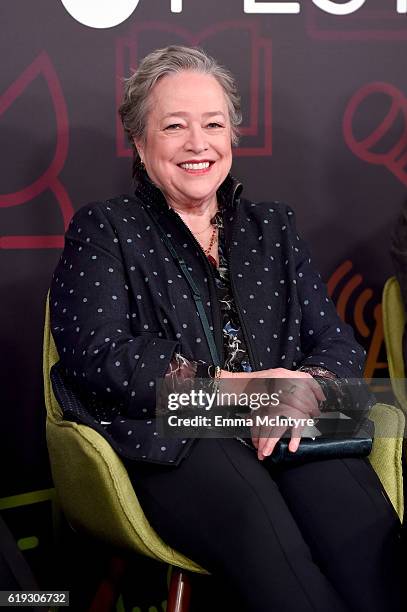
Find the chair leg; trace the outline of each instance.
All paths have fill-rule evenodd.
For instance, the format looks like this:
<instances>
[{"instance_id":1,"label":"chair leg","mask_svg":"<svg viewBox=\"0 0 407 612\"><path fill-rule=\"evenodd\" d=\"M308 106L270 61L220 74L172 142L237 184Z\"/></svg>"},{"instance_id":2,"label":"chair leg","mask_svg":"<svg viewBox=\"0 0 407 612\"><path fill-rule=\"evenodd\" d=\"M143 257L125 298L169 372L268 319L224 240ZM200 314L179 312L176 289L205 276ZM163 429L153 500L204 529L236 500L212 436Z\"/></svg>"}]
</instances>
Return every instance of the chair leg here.
<instances>
[{"instance_id":1,"label":"chair leg","mask_svg":"<svg viewBox=\"0 0 407 612\"><path fill-rule=\"evenodd\" d=\"M112 612L115 608L116 602L119 596L122 579L124 575L126 567L126 560L115 556L111 558L109 565L108 574L100 584L98 589L88 609L88 612Z\"/></svg>"},{"instance_id":2,"label":"chair leg","mask_svg":"<svg viewBox=\"0 0 407 612\"><path fill-rule=\"evenodd\" d=\"M189 610L191 591L191 586L188 572L176 567L172 567L168 596L167 607L167 612L188 612Z\"/></svg>"}]
</instances>

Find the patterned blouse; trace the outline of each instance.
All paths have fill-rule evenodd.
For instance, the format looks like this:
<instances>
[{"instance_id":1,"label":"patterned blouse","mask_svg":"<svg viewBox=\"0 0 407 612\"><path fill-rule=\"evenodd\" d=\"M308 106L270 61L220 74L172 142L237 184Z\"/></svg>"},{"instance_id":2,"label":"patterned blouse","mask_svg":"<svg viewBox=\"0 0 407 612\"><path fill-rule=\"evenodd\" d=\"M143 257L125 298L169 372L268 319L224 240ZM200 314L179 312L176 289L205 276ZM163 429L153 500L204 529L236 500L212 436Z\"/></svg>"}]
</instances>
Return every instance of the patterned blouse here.
<instances>
[{"instance_id":1,"label":"patterned blouse","mask_svg":"<svg viewBox=\"0 0 407 612\"><path fill-rule=\"evenodd\" d=\"M218 212L215 218L219 233L219 267L214 269L217 292L221 310L223 323L223 336L224 358L223 369L233 372L251 372L252 370L244 340L236 307L235 301L232 294L229 276L229 266L225 254L225 244L223 226L223 220L221 214Z\"/></svg>"},{"instance_id":2,"label":"patterned blouse","mask_svg":"<svg viewBox=\"0 0 407 612\"><path fill-rule=\"evenodd\" d=\"M219 265L213 267L218 298L220 305L223 327L223 338L224 360L222 369L232 372L251 372L252 370L240 323L235 301L232 292L229 275L229 264L225 254L225 240L222 214L218 211L212 221L218 226L218 247ZM189 360L180 354L176 353L171 361L166 376L176 377L177 379L190 380L196 377L207 377L209 373L207 367L198 362ZM342 392L336 375L327 369L317 366L305 366L298 369L309 373L322 383L329 380L330 386L323 385L325 394L329 396L330 400L340 409ZM245 444L244 440L237 438L241 441ZM334 385L336 379L338 384ZM334 398L332 393L334 389Z\"/></svg>"},{"instance_id":3,"label":"patterned blouse","mask_svg":"<svg viewBox=\"0 0 407 612\"><path fill-rule=\"evenodd\" d=\"M216 223L218 230L218 243L219 267L213 266L217 293L222 315L223 331L224 362L221 369L234 372L251 372L252 370L244 340L234 298L232 294L229 276L229 265L225 253L225 241L222 215L218 212L212 221ZM207 368L202 368L202 364L187 359L176 352L171 362L166 376L174 376L178 378L189 379L196 377L208 377Z\"/></svg>"}]
</instances>

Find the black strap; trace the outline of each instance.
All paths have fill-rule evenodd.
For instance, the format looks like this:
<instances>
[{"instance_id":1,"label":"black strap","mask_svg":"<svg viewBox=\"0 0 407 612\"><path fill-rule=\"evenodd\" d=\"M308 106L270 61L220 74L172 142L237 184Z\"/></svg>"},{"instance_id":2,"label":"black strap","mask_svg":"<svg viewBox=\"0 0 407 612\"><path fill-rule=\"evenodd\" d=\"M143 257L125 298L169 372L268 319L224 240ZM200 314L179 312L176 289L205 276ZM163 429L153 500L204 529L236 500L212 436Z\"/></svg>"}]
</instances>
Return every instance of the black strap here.
<instances>
[{"instance_id":1,"label":"black strap","mask_svg":"<svg viewBox=\"0 0 407 612\"><path fill-rule=\"evenodd\" d=\"M183 258L177 252L173 243L162 227L155 213L149 207L148 212L155 223L159 231L164 242L176 263L178 264L191 290L193 298L195 302L209 349L214 366L221 366L220 360L213 334L212 334L203 304L201 295L197 286Z\"/></svg>"}]
</instances>

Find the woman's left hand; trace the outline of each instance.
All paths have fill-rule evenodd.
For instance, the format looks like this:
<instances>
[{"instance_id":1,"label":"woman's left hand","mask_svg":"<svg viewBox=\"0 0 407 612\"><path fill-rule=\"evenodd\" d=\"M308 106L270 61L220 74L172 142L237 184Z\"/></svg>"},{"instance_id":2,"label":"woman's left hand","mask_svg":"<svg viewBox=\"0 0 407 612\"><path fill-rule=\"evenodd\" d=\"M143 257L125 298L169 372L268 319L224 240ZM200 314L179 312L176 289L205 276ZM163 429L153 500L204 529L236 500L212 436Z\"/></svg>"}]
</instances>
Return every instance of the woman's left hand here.
<instances>
[{"instance_id":1,"label":"woman's left hand","mask_svg":"<svg viewBox=\"0 0 407 612\"><path fill-rule=\"evenodd\" d=\"M268 456L271 455L277 443L284 434L289 428L289 426L256 425L252 427L252 441L257 451L258 460L262 460ZM303 424L305 416L304 412L290 406L281 403L278 407L278 416L283 417L290 417L300 423L291 427L291 439L288 447L290 452L296 452L301 440L301 434L304 428ZM275 417L275 414L265 414L270 411L265 410L263 416ZM275 407L272 412L277 412ZM312 418L310 414L308 418Z\"/></svg>"}]
</instances>

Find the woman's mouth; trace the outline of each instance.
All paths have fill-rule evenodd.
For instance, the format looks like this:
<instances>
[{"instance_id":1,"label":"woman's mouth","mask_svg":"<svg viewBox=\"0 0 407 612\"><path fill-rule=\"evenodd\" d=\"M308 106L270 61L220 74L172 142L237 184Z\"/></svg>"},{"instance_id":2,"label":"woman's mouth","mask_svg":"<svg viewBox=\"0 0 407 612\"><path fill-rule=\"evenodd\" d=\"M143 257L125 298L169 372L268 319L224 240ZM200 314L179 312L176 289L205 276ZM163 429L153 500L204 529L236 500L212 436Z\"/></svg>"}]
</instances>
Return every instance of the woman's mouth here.
<instances>
[{"instance_id":1,"label":"woman's mouth","mask_svg":"<svg viewBox=\"0 0 407 612\"><path fill-rule=\"evenodd\" d=\"M190 161L179 164L177 165L185 171L190 174L204 174L209 172L212 166L215 162L208 160L198 162Z\"/></svg>"}]
</instances>

